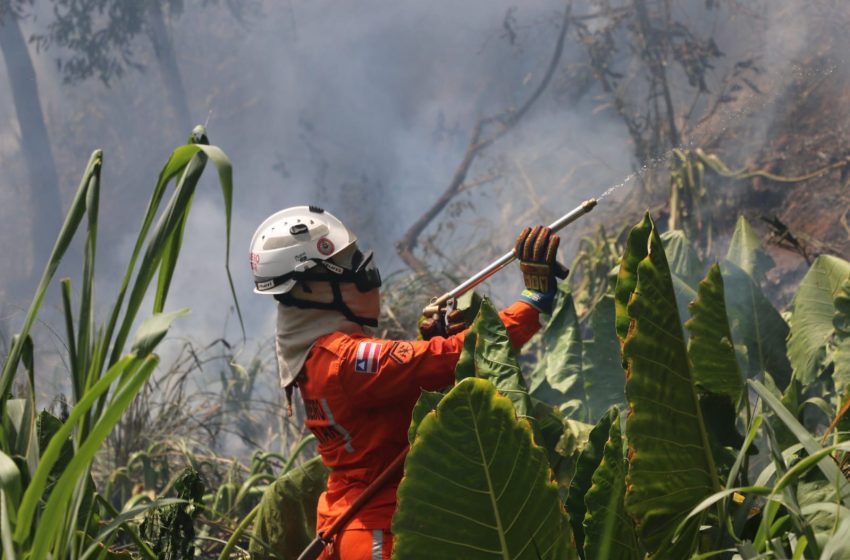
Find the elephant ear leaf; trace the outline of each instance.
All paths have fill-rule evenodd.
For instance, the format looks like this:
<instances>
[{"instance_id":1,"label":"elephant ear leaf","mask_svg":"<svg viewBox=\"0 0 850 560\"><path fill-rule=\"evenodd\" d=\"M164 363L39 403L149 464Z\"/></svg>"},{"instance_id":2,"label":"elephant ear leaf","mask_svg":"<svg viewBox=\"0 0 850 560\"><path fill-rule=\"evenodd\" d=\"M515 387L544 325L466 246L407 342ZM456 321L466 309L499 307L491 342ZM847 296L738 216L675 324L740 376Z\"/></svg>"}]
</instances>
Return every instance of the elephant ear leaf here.
<instances>
[{"instance_id":1,"label":"elephant ear leaf","mask_svg":"<svg viewBox=\"0 0 850 560\"><path fill-rule=\"evenodd\" d=\"M614 293L615 301L615 320L616 332L622 344L628 334L631 322L628 310L628 305L636 287L637 281L637 269L639 264L647 255L648 251L647 242L653 227L652 221L647 213L642 221L632 229L627 240L625 250L618 269L617 281Z\"/></svg>"},{"instance_id":2,"label":"elephant ear leaf","mask_svg":"<svg viewBox=\"0 0 850 560\"><path fill-rule=\"evenodd\" d=\"M775 266L774 260L764 249L758 236L743 215L738 218L734 233L725 259L734 264L748 274L757 284L761 282L767 272Z\"/></svg>"},{"instance_id":3,"label":"elephant ear leaf","mask_svg":"<svg viewBox=\"0 0 850 560\"><path fill-rule=\"evenodd\" d=\"M517 418L510 400L497 394L496 388L487 380L472 378L459 382L422 421L405 463L405 474L398 489L398 508L393 518L394 558L415 559L525 559L574 557L567 517L559 498L544 451L534 443L530 425L526 420Z\"/></svg>"},{"instance_id":4,"label":"elephant ear leaf","mask_svg":"<svg viewBox=\"0 0 850 560\"><path fill-rule=\"evenodd\" d=\"M624 510L624 497L626 486L627 463L623 451L623 442L618 411L613 407L612 420L600 463L592 475L592 484L585 495L586 513L584 517L584 558L589 559L604 558L612 560L637 560L644 557L644 553L639 544L633 522Z\"/></svg>"},{"instance_id":5,"label":"elephant ear leaf","mask_svg":"<svg viewBox=\"0 0 850 560\"><path fill-rule=\"evenodd\" d=\"M582 345L581 332L572 294L560 289L557 304L551 318L544 328L541 340L543 355L530 375L529 390L531 396L552 406L558 407L574 399L585 400L582 382Z\"/></svg>"},{"instance_id":6,"label":"elephant ear leaf","mask_svg":"<svg viewBox=\"0 0 850 560\"><path fill-rule=\"evenodd\" d=\"M496 309L488 298L483 298L477 315L464 339L464 347L455 370L457 382L469 377L476 377L488 380L511 399L519 416L531 416L533 409L517 358L517 354L512 345L506 329Z\"/></svg>"},{"instance_id":7,"label":"elephant ear leaf","mask_svg":"<svg viewBox=\"0 0 850 560\"><path fill-rule=\"evenodd\" d=\"M689 286L695 288L703 275L703 265L695 251L692 244L687 238L684 232L680 230L670 230L661 235L662 240L671 271Z\"/></svg>"},{"instance_id":8,"label":"elephant ear leaf","mask_svg":"<svg viewBox=\"0 0 850 560\"><path fill-rule=\"evenodd\" d=\"M585 496L591 485L591 479L602 458L604 446L607 440L614 417L619 414L616 407L612 407L599 421L590 432L587 444L578 457L574 474L571 481L566 503L567 508L570 513L570 519L577 548L581 551L585 537L582 522L585 516Z\"/></svg>"},{"instance_id":9,"label":"elephant ear leaf","mask_svg":"<svg viewBox=\"0 0 850 560\"><path fill-rule=\"evenodd\" d=\"M794 377L799 380L804 387L815 380L823 367L827 354L827 344L833 333L834 300L838 295L843 283L850 277L850 263L837 257L822 255L817 258L801 282L791 303L792 310L790 332L788 340L788 354L793 370Z\"/></svg>"},{"instance_id":10,"label":"elephant ear leaf","mask_svg":"<svg viewBox=\"0 0 850 560\"><path fill-rule=\"evenodd\" d=\"M834 356L835 367L834 378L837 394L844 394L850 383L850 278L842 286L834 300L835 314L833 318L833 326L835 330L835 342L836 348Z\"/></svg>"},{"instance_id":11,"label":"elephant ear leaf","mask_svg":"<svg viewBox=\"0 0 850 560\"><path fill-rule=\"evenodd\" d=\"M705 279L700 282L697 299L688 307L692 317L685 325L690 333L688 352L693 366L694 380L703 391L729 397L734 404L741 398L744 388L744 381L739 370L725 306L724 286L719 266L715 264L710 269Z\"/></svg>"},{"instance_id":12,"label":"elephant ear leaf","mask_svg":"<svg viewBox=\"0 0 850 560\"><path fill-rule=\"evenodd\" d=\"M624 385L625 378L620 359L620 349L615 329L615 312L613 295L604 295L591 311L590 320L592 339L583 341L583 369L582 374L589 420L594 421L602 416L611 405L625 403Z\"/></svg>"},{"instance_id":13,"label":"elephant ear leaf","mask_svg":"<svg viewBox=\"0 0 850 560\"><path fill-rule=\"evenodd\" d=\"M670 542L675 528L699 502L719 488L715 465L697 394L696 381L691 371L674 291L673 282L660 239L648 214L641 225L632 232L628 247L646 248L637 264L624 258L621 271L631 268L634 290L620 301L627 300L628 327L623 347L623 356L627 369L626 395L630 406L630 414L626 429L631 459L627 479L625 510L637 520L639 537L646 548L658 558L687 558L696 547L699 519L694 519L675 544Z\"/></svg>"},{"instance_id":14,"label":"elephant ear leaf","mask_svg":"<svg viewBox=\"0 0 850 560\"><path fill-rule=\"evenodd\" d=\"M320 494L325 490L329 470L322 462L320 457L315 457L283 475L266 490L260 502L249 551L253 559L295 558L316 537L315 512Z\"/></svg>"},{"instance_id":15,"label":"elephant ear leaf","mask_svg":"<svg viewBox=\"0 0 850 560\"><path fill-rule=\"evenodd\" d=\"M759 377L765 372L769 373L782 390L790 382L791 368L786 351L786 338L789 331L787 323L764 295L755 281L737 265L729 261L724 261L720 266L723 279L727 312L735 345L746 348L746 370L748 378Z\"/></svg>"}]
</instances>

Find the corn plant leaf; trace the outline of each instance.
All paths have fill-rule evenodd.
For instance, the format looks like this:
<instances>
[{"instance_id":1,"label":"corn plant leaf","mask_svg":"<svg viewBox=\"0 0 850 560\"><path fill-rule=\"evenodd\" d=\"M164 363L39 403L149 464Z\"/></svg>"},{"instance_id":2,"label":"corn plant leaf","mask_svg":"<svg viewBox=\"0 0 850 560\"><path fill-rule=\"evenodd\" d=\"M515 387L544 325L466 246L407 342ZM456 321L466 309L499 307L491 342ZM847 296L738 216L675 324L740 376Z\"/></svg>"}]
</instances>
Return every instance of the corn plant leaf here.
<instances>
[{"instance_id":1,"label":"corn plant leaf","mask_svg":"<svg viewBox=\"0 0 850 560\"><path fill-rule=\"evenodd\" d=\"M695 534L698 524L695 520L683 538L674 545L669 542L677 525L699 501L720 488L706 428L700 410L695 381L690 367L675 298L672 279L658 234L648 214L640 226L632 231L628 244L632 251L629 259L624 258L621 269L637 279L627 307L630 324L623 348L623 357L627 367L626 392L631 412L626 428L631 458L627 481L625 508L637 521L640 538L648 550L659 557L688 557L696 545Z\"/></svg>"},{"instance_id":2,"label":"corn plant leaf","mask_svg":"<svg viewBox=\"0 0 850 560\"><path fill-rule=\"evenodd\" d=\"M850 278L843 283L836 296L834 302L835 314L833 318L833 325L835 332L834 339L835 343L834 362L835 366L833 377L837 394L842 395L850 385Z\"/></svg>"},{"instance_id":3,"label":"corn plant leaf","mask_svg":"<svg viewBox=\"0 0 850 560\"><path fill-rule=\"evenodd\" d=\"M585 537L583 522L586 510L585 501L585 495L590 488L593 474L602 459L603 452L614 418L618 413L615 407L606 412L590 432L587 444L581 452L577 461L574 475L571 480L568 497L565 504L569 513L574 537L578 551L582 551Z\"/></svg>"},{"instance_id":4,"label":"corn plant leaf","mask_svg":"<svg viewBox=\"0 0 850 560\"><path fill-rule=\"evenodd\" d=\"M103 415L92 428L56 482L35 529L33 540L32 560L42 560L48 557L49 552L53 546L61 546L65 543L56 543L59 534L58 530L62 525L62 519L67 516L78 481L87 475L90 464L93 458L155 368L159 361L158 357L152 355L142 359L131 356L131 361L125 366L134 370L129 374L122 375L121 368L106 375L84 397L72 410L69 419L51 440L34 479L38 477L43 464L54 466L44 457L54 449L54 442L57 438L68 437L66 426L76 424L73 420L76 412L81 416L87 412L97 398L120 375L127 380L113 397ZM22 524L17 527L15 536L20 542L27 528L26 523L21 519ZM25 501L38 496L29 490L35 485L31 483L25 495ZM125 362L119 361L116 366Z\"/></svg>"},{"instance_id":5,"label":"corn plant leaf","mask_svg":"<svg viewBox=\"0 0 850 560\"><path fill-rule=\"evenodd\" d=\"M132 347L133 352L140 356L144 356L148 354L163 340L166 335L168 330L175 319L181 316L187 315L190 311L187 307L175 311L164 313L157 313L143 321L137 331Z\"/></svg>"},{"instance_id":6,"label":"corn plant leaf","mask_svg":"<svg viewBox=\"0 0 850 560\"><path fill-rule=\"evenodd\" d=\"M326 489L329 470L322 462L320 457L314 457L280 477L264 493L260 503L249 549L252 558L260 560L282 558L295 558L312 541L316 534L316 519L315 512L320 494Z\"/></svg>"},{"instance_id":7,"label":"corn plant leaf","mask_svg":"<svg viewBox=\"0 0 850 560\"><path fill-rule=\"evenodd\" d=\"M519 416L531 416L532 406L515 351L508 336L507 331L491 301L487 298L483 298L477 315L465 337L463 350L456 366L455 375L457 382L469 377L476 377L489 380L503 393L511 399Z\"/></svg>"},{"instance_id":8,"label":"corn plant leaf","mask_svg":"<svg viewBox=\"0 0 850 560\"><path fill-rule=\"evenodd\" d=\"M22 485L21 474L14 460L4 452L0 450L0 488L4 493L7 500L5 507L10 508L13 512L17 510L18 503L22 494Z\"/></svg>"},{"instance_id":9,"label":"corn plant leaf","mask_svg":"<svg viewBox=\"0 0 850 560\"><path fill-rule=\"evenodd\" d=\"M544 327L541 338L542 354L529 378L529 392L531 396L552 406L558 407L573 399L585 400L582 379L582 342L580 329L572 295L562 288L557 295L557 301L551 317Z\"/></svg>"},{"instance_id":10,"label":"corn plant leaf","mask_svg":"<svg viewBox=\"0 0 850 560\"><path fill-rule=\"evenodd\" d=\"M671 272L680 278L691 288L696 288L703 275L704 266L693 248L692 244L682 230L671 230L663 233L661 237Z\"/></svg>"},{"instance_id":11,"label":"corn plant leaf","mask_svg":"<svg viewBox=\"0 0 850 560\"><path fill-rule=\"evenodd\" d=\"M822 255L817 257L801 282L791 303L792 310L790 332L788 340L788 356L792 366L794 377L800 380L804 387L813 382L823 368L827 353L827 344L833 333L834 300L838 295L842 285L850 276L850 262L832 256Z\"/></svg>"},{"instance_id":12,"label":"corn plant leaf","mask_svg":"<svg viewBox=\"0 0 850 560\"><path fill-rule=\"evenodd\" d=\"M774 260L764 249L759 238L745 217L741 215L738 219L734 233L725 259L734 264L749 275L757 284L761 282L767 272L775 266Z\"/></svg>"},{"instance_id":13,"label":"corn plant leaf","mask_svg":"<svg viewBox=\"0 0 850 560\"><path fill-rule=\"evenodd\" d=\"M782 390L790 382L791 368L786 352L786 339L789 331L787 323L764 295L759 287L747 273L731 261L723 261L720 265L723 282L727 313L734 344L746 347L747 364L743 369L749 378L760 376L764 372L769 373Z\"/></svg>"},{"instance_id":14,"label":"corn plant leaf","mask_svg":"<svg viewBox=\"0 0 850 560\"><path fill-rule=\"evenodd\" d=\"M5 396L9 393L30 331L43 302L47 289L79 226L86 209L86 200L91 177L102 164L102 150L95 150L91 156L85 170L79 187L73 199L48 260L21 328L5 359L0 377L0 417L4 412L6 400Z\"/></svg>"},{"instance_id":15,"label":"corn plant leaf","mask_svg":"<svg viewBox=\"0 0 850 560\"><path fill-rule=\"evenodd\" d=\"M595 423L611 406L625 403L625 377L620 358L620 348L615 328L614 297L606 294L596 304L590 314L590 328L593 338L583 341L583 366L582 373L588 420Z\"/></svg>"},{"instance_id":16,"label":"corn plant leaf","mask_svg":"<svg viewBox=\"0 0 850 560\"><path fill-rule=\"evenodd\" d=\"M621 434L619 413L615 406L610 414L611 420L600 463L592 475L592 483L584 496L586 511L583 522L585 539L584 544L584 557L588 559L635 560L643 558L644 554L639 544L633 522L624 510L624 497L626 489L626 477L628 465L623 452L623 439Z\"/></svg>"},{"instance_id":17,"label":"corn plant leaf","mask_svg":"<svg viewBox=\"0 0 850 560\"><path fill-rule=\"evenodd\" d=\"M693 367L694 382L704 391L720 395L726 395L736 404L741 397L744 389L744 381L739 370L731 333L726 313L723 281L719 266L715 264L710 269L706 277L699 283L698 298L688 307L692 318L685 324L690 333L688 351Z\"/></svg>"},{"instance_id":18,"label":"corn plant leaf","mask_svg":"<svg viewBox=\"0 0 850 560\"><path fill-rule=\"evenodd\" d=\"M535 445L529 423L517 418L510 400L498 394L493 384L486 380L471 378L460 381L422 421L405 463L405 475L398 489L398 508L393 519L392 530L395 536L393 558L468 559L500 557L506 559L568 558L574 555L569 538L569 524L555 485L550 479L550 471L544 450Z\"/></svg>"}]
</instances>

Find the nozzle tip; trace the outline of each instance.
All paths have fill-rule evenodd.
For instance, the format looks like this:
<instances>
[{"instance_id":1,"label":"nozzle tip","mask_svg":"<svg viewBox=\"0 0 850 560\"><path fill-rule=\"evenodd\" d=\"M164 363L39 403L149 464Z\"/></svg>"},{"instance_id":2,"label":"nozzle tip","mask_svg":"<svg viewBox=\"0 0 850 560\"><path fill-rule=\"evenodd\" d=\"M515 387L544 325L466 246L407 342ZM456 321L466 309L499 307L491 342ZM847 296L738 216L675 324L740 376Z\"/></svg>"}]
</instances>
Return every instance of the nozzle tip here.
<instances>
[{"instance_id":1,"label":"nozzle tip","mask_svg":"<svg viewBox=\"0 0 850 560\"><path fill-rule=\"evenodd\" d=\"M593 198L587 200L582 203L582 207L586 213L592 210L598 203L597 199Z\"/></svg>"}]
</instances>

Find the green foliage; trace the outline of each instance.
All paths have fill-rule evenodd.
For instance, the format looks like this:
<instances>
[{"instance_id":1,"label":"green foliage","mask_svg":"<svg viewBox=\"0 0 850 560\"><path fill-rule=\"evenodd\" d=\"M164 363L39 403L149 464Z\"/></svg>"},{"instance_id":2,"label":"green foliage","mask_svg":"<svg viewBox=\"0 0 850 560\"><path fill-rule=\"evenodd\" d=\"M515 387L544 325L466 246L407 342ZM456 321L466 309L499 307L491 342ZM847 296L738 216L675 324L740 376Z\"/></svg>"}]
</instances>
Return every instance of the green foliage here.
<instances>
[{"instance_id":1,"label":"green foliage","mask_svg":"<svg viewBox=\"0 0 850 560\"><path fill-rule=\"evenodd\" d=\"M767 272L775 266L775 262L764 249L760 240L743 214L738 219L725 259L734 264L749 275L752 279L758 283L764 278Z\"/></svg>"},{"instance_id":2,"label":"green foliage","mask_svg":"<svg viewBox=\"0 0 850 560\"><path fill-rule=\"evenodd\" d=\"M789 330L787 323L764 295L760 288L749 275L732 262L724 261L720 265L723 280L727 314L735 346L745 349L744 365L741 369L746 372L748 378L757 378L768 372L780 388L788 386L791 375L791 368L786 351L786 340Z\"/></svg>"},{"instance_id":3,"label":"green foliage","mask_svg":"<svg viewBox=\"0 0 850 560\"><path fill-rule=\"evenodd\" d=\"M590 314L590 328L593 337L583 341L583 369L582 374L585 397L586 419L591 422L596 422L611 406L625 404L625 377L620 358L620 346L615 329L615 314L614 297L609 294L600 299Z\"/></svg>"},{"instance_id":4,"label":"green foliage","mask_svg":"<svg viewBox=\"0 0 850 560\"><path fill-rule=\"evenodd\" d=\"M96 150L90 159L21 328L6 357L0 377L0 415L5 429L0 434L0 450L17 464L19 486L8 494L16 496L5 516L5 556L23 555L32 560L79 557L85 548L113 542L118 526L131 538L138 538L123 522L99 530L98 525L110 515L119 515L105 501L97 499L89 472L95 456L158 364L154 349L162 341L172 321L187 311L163 312L181 238L179 234L189 212L191 198L208 158L217 165L225 199L229 245L229 221L232 189L229 162L221 150L212 146L189 145L177 149L163 169L147 210L119 292L104 325L95 326L94 291L102 151ZM69 279L60 282L68 343L68 359L74 402L67 419L61 422L43 414L36 419L33 401L9 400L9 391L21 364L28 373L30 399L34 398L33 345L29 335L54 276L72 240L84 223L86 234L79 305L75 311ZM142 303L158 270L161 279L154 293L154 315L141 323L129 354L124 351ZM175 190L157 224L150 230L170 180L177 178ZM141 550L151 558L150 549L141 545ZM38 436L38 454L36 450L34 434Z\"/></svg>"},{"instance_id":5,"label":"green foliage","mask_svg":"<svg viewBox=\"0 0 850 560\"><path fill-rule=\"evenodd\" d=\"M833 332L834 299L838 296L842 286L850 277L850 263L836 257L822 255L817 258L801 282L791 304L792 310L790 333L788 340L788 354L793 370L793 374L804 386L812 383L824 367L827 356L827 345Z\"/></svg>"},{"instance_id":6,"label":"green foliage","mask_svg":"<svg viewBox=\"0 0 850 560\"><path fill-rule=\"evenodd\" d=\"M748 378L756 378L768 372L780 387L785 388L790 381L791 369L786 350L786 341L789 331L787 323L764 295L759 285L766 272L773 266L773 260L766 252L746 219L740 216L726 258L720 265L725 288L724 292L728 316L735 346L745 349L742 368Z\"/></svg>"},{"instance_id":7,"label":"green foliage","mask_svg":"<svg viewBox=\"0 0 850 560\"><path fill-rule=\"evenodd\" d=\"M715 264L710 269L706 278L699 283L698 297L688 308L692 317L685 325L690 333L688 352L693 368L695 383L702 391L728 397L733 403L737 403L743 395L744 381L739 371L728 320L726 316L724 286L719 266Z\"/></svg>"},{"instance_id":8,"label":"green foliage","mask_svg":"<svg viewBox=\"0 0 850 560\"><path fill-rule=\"evenodd\" d=\"M174 488L178 498L187 503L167 505L162 508L149 511L140 527L140 535L157 557L163 560L181 560L194 557L195 553L193 544L195 537L194 518L198 512L198 506L204 493L204 485L197 471L188 466L176 480Z\"/></svg>"},{"instance_id":9,"label":"green foliage","mask_svg":"<svg viewBox=\"0 0 850 560\"><path fill-rule=\"evenodd\" d=\"M694 250L691 242L682 230L670 230L660 235L671 272L684 281L689 286L695 289L703 275L703 264Z\"/></svg>"},{"instance_id":10,"label":"green foliage","mask_svg":"<svg viewBox=\"0 0 850 560\"><path fill-rule=\"evenodd\" d=\"M577 315L571 294L563 289L563 283L552 315L544 327L541 339L542 354L530 376L529 392L531 396L553 406L561 408L562 413L579 408L581 402L585 400L582 373L582 338Z\"/></svg>"},{"instance_id":11,"label":"green foliage","mask_svg":"<svg viewBox=\"0 0 850 560\"><path fill-rule=\"evenodd\" d=\"M625 512L624 497L626 489L625 484L628 462L624 456L624 448L620 425L619 411L614 407L610 413L611 420L608 436L598 468L593 472L592 483L584 495L586 506L586 514L583 521L585 538L583 554L585 559L636 560L642 558L644 554L638 542L633 521Z\"/></svg>"},{"instance_id":12,"label":"green foliage","mask_svg":"<svg viewBox=\"0 0 850 560\"><path fill-rule=\"evenodd\" d=\"M629 324L623 344L623 357L627 367L626 395L631 409L626 429L630 453L630 462L625 500L626 511L637 519L640 538L649 550L660 557L672 556L687 557L696 547L696 525L670 549L673 528L698 502L718 487L716 468L698 398L696 380L691 370L674 294L672 279L660 239L648 214L641 223L633 229L628 244L629 250L621 265L620 275L633 287L632 293L625 295L618 284L617 290L622 301L627 300L626 317L618 318L618 324Z\"/></svg>"},{"instance_id":13,"label":"green foliage","mask_svg":"<svg viewBox=\"0 0 850 560\"><path fill-rule=\"evenodd\" d=\"M619 413L616 408L611 408L598 422L590 433L587 444L582 451L576 464L575 473L571 481L568 497L565 504L570 514L570 518L577 550L583 552L583 544L585 539L583 523L586 511L585 502L585 497L591 485L591 480L602 459L603 450L613 423Z\"/></svg>"},{"instance_id":14,"label":"green foliage","mask_svg":"<svg viewBox=\"0 0 850 560\"><path fill-rule=\"evenodd\" d=\"M260 503L249 551L252 558L258 559L287 558L294 558L313 540L316 530L315 523L316 519L315 512L319 497L326 487L329 470L322 462L320 457L316 457L283 475L267 489Z\"/></svg>"},{"instance_id":15,"label":"green foliage","mask_svg":"<svg viewBox=\"0 0 850 560\"><path fill-rule=\"evenodd\" d=\"M513 347L497 311L490 300L485 298L482 302L478 313L464 339L464 347L456 368L456 378L458 382L469 377L476 377L489 380L512 401L518 415L528 417L532 415L532 404L518 363L516 351Z\"/></svg>"},{"instance_id":16,"label":"green foliage","mask_svg":"<svg viewBox=\"0 0 850 560\"><path fill-rule=\"evenodd\" d=\"M835 330L835 348L834 359L835 363L834 378L837 395L843 394L850 384L850 278L842 286L835 297L834 306L836 311L833 318L833 326Z\"/></svg>"},{"instance_id":17,"label":"green foliage","mask_svg":"<svg viewBox=\"0 0 850 560\"><path fill-rule=\"evenodd\" d=\"M545 452L534 443L531 428L527 421L517 418L510 399L497 394L494 385L487 380L471 378L460 381L422 421L405 464L405 475L398 489L398 509L393 520L394 556L400 558L490 558L494 556L509 559L534 558L565 558L571 555L567 518L559 499L556 486L551 481Z\"/></svg>"}]
</instances>

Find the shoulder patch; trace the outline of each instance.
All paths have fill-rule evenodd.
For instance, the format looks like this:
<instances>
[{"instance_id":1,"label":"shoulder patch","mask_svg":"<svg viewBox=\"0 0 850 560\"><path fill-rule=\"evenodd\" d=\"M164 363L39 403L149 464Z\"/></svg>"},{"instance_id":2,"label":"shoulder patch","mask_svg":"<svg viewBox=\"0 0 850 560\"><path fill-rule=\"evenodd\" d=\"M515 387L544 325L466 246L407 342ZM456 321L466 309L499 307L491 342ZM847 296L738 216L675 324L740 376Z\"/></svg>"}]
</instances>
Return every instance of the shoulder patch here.
<instances>
[{"instance_id":1,"label":"shoulder patch","mask_svg":"<svg viewBox=\"0 0 850 560\"><path fill-rule=\"evenodd\" d=\"M379 369L382 347L381 343L364 341L359 343L357 349L355 363L355 371L361 373L377 373Z\"/></svg>"},{"instance_id":2,"label":"shoulder patch","mask_svg":"<svg viewBox=\"0 0 850 560\"><path fill-rule=\"evenodd\" d=\"M399 364L407 364L412 360L414 353L413 345L409 342L403 341L397 341L392 345L389 356Z\"/></svg>"}]
</instances>

